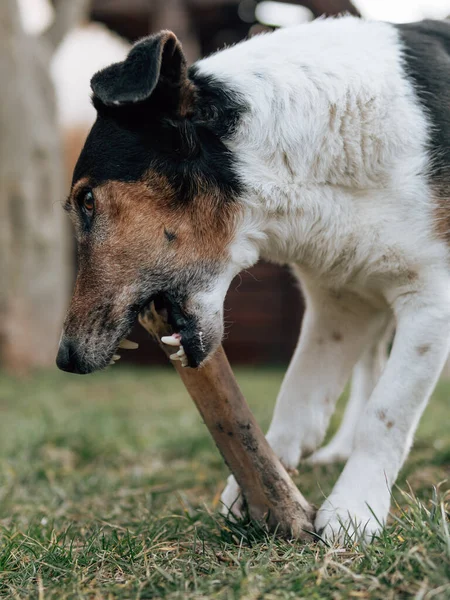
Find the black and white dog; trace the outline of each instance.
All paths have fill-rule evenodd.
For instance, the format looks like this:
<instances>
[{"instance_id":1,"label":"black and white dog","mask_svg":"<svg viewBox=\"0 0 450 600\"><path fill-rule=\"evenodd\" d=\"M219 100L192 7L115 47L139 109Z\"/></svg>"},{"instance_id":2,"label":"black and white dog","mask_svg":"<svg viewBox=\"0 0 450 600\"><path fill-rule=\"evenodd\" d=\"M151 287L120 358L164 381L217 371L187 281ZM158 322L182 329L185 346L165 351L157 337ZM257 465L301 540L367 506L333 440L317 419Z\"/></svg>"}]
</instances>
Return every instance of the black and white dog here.
<instances>
[{"instance_id":1,"label":"black and white dog","mask_svg":"<svg viewBox=\"0 0 450 600\"><path fill-rule=\"evenodd\" d=\"M66 205L74 221L79 242L80 270L56 361L61 369L84 374L107 366L142 309L158 295L178 333L165 341L179 347L173 356L187 366L199 366L221 342L224 296L233 277L262 258L281 263L291 263L301 282L307 306L301 337L278 398L267 438L287 468L295 468L302 457L314 451L310 460L321 462L347 457L347 463L334 489L317 514L316 527L327 539L357 530L369 538L380 529L388 514L391 488L412 444L414 432L450 349L450 24L430 21L397 26L347 17L323 20L263 35L219 52L187 69L179 41L167 31L138 42L126 60L97 73L92 80L93 99L98 115L75 169L72 190ZM353 370L352 396L340 431L329 445L320 449L335 403ZM224 505L239 514L238 487L232 477L223 495ZM386 355L386 337L397 330L389 359Z\"/></svg>"}]
</instances>

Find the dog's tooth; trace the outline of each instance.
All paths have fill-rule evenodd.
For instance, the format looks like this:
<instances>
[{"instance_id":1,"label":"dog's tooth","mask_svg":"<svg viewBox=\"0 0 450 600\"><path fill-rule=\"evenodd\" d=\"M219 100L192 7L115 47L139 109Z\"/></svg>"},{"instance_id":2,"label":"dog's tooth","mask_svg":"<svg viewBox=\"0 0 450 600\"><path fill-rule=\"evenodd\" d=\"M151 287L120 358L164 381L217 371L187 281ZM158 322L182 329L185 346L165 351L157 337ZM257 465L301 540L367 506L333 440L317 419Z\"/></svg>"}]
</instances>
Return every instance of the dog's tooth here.
<instances>
[{"instance_id":1,"label":"dog's tooth","mask_svg":"<svg viewBox=\"0 0 450 600\"><path fill-rule=\"evenodd\" d=\"M118 348L133 350L138 348L139 344L133 341L127 339L123 339L118 343Z\"/></svg>"},{"instance_id":2,"label":"dog's tooth","mask_svg":"<svg viewBox=\"0 0 450 600\"><path fill-rule=\"evenodd\" d=\"M120 360L121 356L117 354L114 354L112 360L115 361Z\"/></svg>"},{"instance_id":3,"label":"dog's tooth","mask_svg":"<svg viewBox=\"0 0 450 600\"><path fill-rule=\"evenodd\" d=\"M177 338L172 335L170 336L164 336L161 338L161 342L167 345L172 346L180 346L181 344L181 339Z\"/></svg>"}]
</instances>

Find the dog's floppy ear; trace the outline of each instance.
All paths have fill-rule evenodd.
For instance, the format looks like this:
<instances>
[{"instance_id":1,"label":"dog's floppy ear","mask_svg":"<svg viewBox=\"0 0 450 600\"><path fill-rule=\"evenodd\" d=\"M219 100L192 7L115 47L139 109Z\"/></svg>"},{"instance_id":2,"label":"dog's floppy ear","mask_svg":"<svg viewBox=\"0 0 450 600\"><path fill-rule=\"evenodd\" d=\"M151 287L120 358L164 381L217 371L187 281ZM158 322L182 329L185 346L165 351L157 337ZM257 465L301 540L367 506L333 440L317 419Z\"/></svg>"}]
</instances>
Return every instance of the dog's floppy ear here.
<instances>
[{"instance_id":1,"label":"dog's floppy ear","mask_svg":"<svg viewBox=\"0 0 450 600\"><path fill-rule=\"evenodd\" d=\"M91 80L91 88L95 98L99 99L105 106L120 106L134 104L148 100L158 85L166 85L171 88L179 88L186 76L186 61L180 43L174 33L170 31L163 31L157 34L146 38L137 43L130 51L125 61L113 64L95 74Z\"/></svg>"}]
</instances>

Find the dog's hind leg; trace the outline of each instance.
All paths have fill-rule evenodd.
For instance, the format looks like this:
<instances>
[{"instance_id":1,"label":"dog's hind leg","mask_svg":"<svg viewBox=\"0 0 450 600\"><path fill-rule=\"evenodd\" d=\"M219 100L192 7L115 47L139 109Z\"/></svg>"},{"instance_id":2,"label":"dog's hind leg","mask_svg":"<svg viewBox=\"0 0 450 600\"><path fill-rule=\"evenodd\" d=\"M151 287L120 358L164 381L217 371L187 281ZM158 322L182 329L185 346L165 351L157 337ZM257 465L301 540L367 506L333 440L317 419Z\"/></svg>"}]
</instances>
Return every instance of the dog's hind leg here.
<instances>
[{"instance_id":1,"label":"dog's hind leg","mask_svg":"<svg viewBox=\"0 0 450 600\"><path fill-rule=\"evenodd\" d=\"M337 432L328 444L316 451L307 461L313 464L329 464L335 462L347 460L352 450L356 426L361 413L369 398L386 364L388 356L388 348L393 336L394 325L392 319L382 318L380 328L376 333L373 340L363 352L353 370L349 400L347 404L341 424Z\"/></svg>"},{"instance_id":2,"label":"dog's hind leg","mask_svg":"<svg viewBox=\"0 0 450 600\"><path fill-rule=\"evenodd\" d=\"M391 488L409 451L416 427L449 353L450 341L450 277L443 269L431 268L422 273L409 287L405 286L389 290L386 296L395 313L396 321L396 332L391 352L385 368L358 421L352 452L332 492L317 513L316 528L325 539L337 538L345 542L347 535L360 535L369 540L379 532L386 520L389 509Z\"/></svg>"}]
</instances>

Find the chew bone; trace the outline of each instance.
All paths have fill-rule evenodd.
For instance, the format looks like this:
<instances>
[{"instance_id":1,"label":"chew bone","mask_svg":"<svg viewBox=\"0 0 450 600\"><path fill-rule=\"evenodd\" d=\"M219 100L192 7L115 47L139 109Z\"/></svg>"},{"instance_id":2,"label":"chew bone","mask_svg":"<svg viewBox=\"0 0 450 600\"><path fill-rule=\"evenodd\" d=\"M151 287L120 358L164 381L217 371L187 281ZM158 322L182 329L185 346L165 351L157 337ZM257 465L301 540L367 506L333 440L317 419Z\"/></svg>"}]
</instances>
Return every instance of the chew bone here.
<instances>
[{"instance_id":1,"label":"chew bone","mask_svg":"<svg viewBox=\"0 0 450 600\"><path fill-rule=\"evenodd\" d=\"M270 530L277 530L281 535L303 539L311 539L311 534L314 530L313 523L314 510L302 495L270 447L254 418L240 390L222 347L199 369L183 368L180 360L172 361L203 418L223 457L239 484L246 500L250 517L260 522L265 522ZM169 328L152 306L140 319L141 325L153 336L157 339L167 355L173 354L175 344Z\"/></svg>"}]
</instances>

